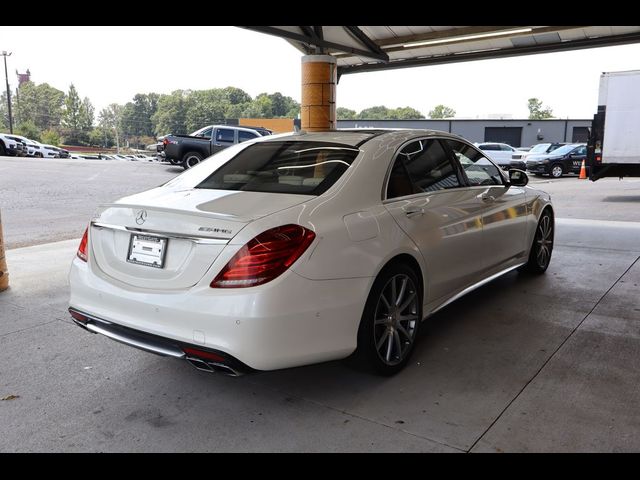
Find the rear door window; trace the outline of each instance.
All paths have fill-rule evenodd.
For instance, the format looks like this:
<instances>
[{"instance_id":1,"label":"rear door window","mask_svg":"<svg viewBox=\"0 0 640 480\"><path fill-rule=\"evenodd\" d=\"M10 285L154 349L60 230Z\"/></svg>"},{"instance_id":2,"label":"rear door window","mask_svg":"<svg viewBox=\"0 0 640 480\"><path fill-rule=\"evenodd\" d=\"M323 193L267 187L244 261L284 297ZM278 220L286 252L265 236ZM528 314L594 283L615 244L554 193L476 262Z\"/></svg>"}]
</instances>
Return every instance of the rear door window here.
<instances>
[{"instance_id":1,"label":"rear door window","mask_svg":"<svg viewBox=\"0 0 640 480\"><path fill-rule=\"evenodd\" d=\"M260 135L256 133L240 130L238 132L238 141L239 143L256 138Z\"/></svg>"},{"instance_id":2,"label":"rear door window","mask_svg":"<svg viewBox=\"0 0 640 480\"><path fill-rule=\"evenodd\" d=\"M216 128L216 136L215 141L221 143L234 143L234 138L235 130L222 128Z\"/></svg>"},{"instance_id":3,"label":"rear door window","mask_svg":"<svg viewBox=\"0 0 640 480\"><path fill-rule=\"evenodd\" d=\"M440 190L459 187L460 184L453 166L447 153L444 149L439 140L435 139L418 140L410 144L403 148L399 154L403 161L410 177L418 192L423 192Z\"/></svg>"}]
</instances>

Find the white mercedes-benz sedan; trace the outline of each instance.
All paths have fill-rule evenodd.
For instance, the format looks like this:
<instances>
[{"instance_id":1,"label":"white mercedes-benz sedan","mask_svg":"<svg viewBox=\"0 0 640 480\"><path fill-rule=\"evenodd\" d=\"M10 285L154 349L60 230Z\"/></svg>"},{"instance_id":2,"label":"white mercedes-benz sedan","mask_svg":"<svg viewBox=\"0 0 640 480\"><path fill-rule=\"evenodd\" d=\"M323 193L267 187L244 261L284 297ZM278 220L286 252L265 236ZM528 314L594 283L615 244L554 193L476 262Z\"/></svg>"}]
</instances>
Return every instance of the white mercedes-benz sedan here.
<instances>
[{"instance_id":1,"label":"white mercedes-benz sedan","mask_svg":"<svg viewBox=\"0 0 640 480\"><path fill-rule=\"evenodd\" d=\"M86 230L70 272L70 312L77 325L121 342L157 354L186 359L199 369L236 375L247 371L280 369L347 357L354 353L381 374L394 374L408 364L422 320L466 293L515 268L543 274L550 262L554 235L554 215L549 194L527 187L527 174L516 169L505 173L465 139L442 132L423 130L340 130L321 133L300 133L264 137L229 147L162 186L100 206Z\"/></svg>"}]
</instances>

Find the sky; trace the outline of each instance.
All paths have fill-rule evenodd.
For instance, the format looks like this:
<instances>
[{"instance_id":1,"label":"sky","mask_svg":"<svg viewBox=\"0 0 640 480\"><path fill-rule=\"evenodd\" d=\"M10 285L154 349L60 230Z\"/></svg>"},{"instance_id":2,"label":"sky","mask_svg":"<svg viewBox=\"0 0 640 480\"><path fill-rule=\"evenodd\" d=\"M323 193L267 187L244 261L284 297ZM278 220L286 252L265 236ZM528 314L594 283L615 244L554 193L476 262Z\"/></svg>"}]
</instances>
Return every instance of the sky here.
<instances>
[{"instance_id":1,"label":"sky","mask_svg":"<svg viewBox=\"0 0 640 480\"><path fill-rule=\"evenodd\" d=\"M88 96L98 111L111 103L127 103L137 93L168 93L177 89L205 89L232 86L241 88L254 97L263 92L272 93L278 91L300 101L300 52L283 39L230 26L188 27L163 26L33 27L1 26L0 31L0 51L14 52L7 58L10 84L13 90L17 85L16 69L23 73L28 68L35 83L47 83L66 92L72 82L82 97ZM601 72L640 69L640 44L630 45L405 69L344 75L338 84L337 105L358 111L374 105L384 105L390 108L410 106L426 115L438 103L455 108L457 118L485 118L491 114L506 114L516 118L528 117L527 98L536 97L553 110L554 117L590 119L596 111L598 83Z\"/></svg>"}]
</instances>

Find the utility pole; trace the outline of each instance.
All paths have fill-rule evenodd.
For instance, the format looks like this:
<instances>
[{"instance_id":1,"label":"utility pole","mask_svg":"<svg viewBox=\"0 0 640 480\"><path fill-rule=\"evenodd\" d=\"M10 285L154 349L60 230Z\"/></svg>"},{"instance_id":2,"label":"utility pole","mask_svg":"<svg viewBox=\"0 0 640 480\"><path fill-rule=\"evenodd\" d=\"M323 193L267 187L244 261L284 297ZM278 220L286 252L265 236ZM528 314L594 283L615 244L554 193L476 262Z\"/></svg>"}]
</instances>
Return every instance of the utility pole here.
<instances>
[{"instance_id":1,"label":"utility pole","mask_svg":"<svg viewBox=\"0 0 640 480\"><path fill-rule=\"evenodd\" d=\"M7 56L11 56L12 52L7 53L7 51L3 51L2 54L4 58L5 75L6 83L6 89L8 110L10 133L13 133L13 125L11 105L11 94L9 86L7 68Z\"/></svg>"}]
</instances>

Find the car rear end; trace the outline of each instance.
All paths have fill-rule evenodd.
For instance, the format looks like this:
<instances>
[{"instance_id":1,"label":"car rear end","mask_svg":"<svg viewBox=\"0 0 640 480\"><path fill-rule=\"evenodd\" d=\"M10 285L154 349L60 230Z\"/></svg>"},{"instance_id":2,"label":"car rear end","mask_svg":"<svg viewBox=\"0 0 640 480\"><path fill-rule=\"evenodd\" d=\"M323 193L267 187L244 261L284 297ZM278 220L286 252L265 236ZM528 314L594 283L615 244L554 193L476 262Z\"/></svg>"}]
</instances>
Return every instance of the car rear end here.
<instances>
[{"instance_id":1,"label":"car rear end","mask_svg":"<svg viewBox=\"0 0 640 480\"><path fill-rule=\"evenodd\" d=\"M310 225L299 225L300 212L317 196L303 193L320 185L287 172L279 193L215 189L205 182L192 189L172 183L100 208L88 227L70 271L70 312L80 326L141 349L190 361L197 368L236 375L253 369L268 370L328 360L348 355L355 347L357 324L344 319L359 319L368 279L311 280L295 272L296 262L305 263L313 252L316 234ZM223 172L224 181L234 185L245 180L248 175L236 172ZM221 153L220 165L226 165L225 152L230 156L242 146L238 145ZM204 163L183 175L193 175L207 167ZM272 177L256 174L258 182ZM322 158L334 154L335 150L327 150Z\"/></svg>"}]
</instances>

